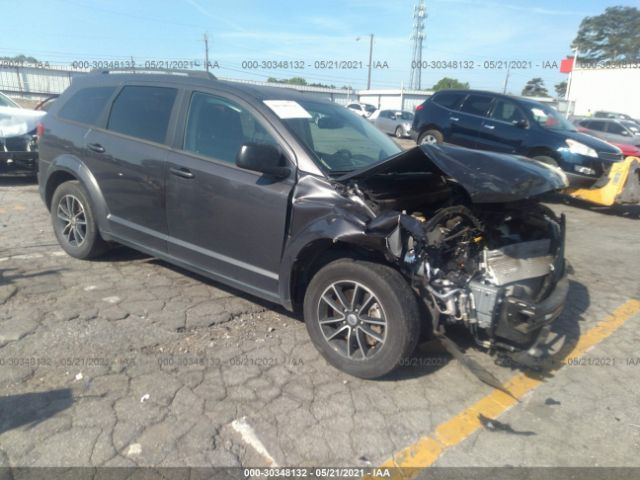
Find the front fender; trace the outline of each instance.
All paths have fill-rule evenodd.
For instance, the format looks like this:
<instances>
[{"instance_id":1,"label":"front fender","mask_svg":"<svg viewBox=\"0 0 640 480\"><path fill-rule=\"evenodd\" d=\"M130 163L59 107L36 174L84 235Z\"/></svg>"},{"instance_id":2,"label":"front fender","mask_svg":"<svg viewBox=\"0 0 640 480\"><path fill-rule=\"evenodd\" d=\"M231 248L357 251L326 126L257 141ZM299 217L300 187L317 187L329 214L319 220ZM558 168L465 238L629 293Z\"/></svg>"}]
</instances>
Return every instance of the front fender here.
<instances>
[{"instance_id":1,"label":"front fender","mask_svg":"<svg viewBox=\"0 0 640 480\"><path fill-rule=\"evenodd\" d=\"M386 249L386 237L366 232L366 222L360 218L352 215L346 215L342 212L335 211L317 219L309 224L287 243L283 255L280 270L279 292L282 303L288 308L292 308L293 277L292 273L299 262L310 255L312 256L328 249L331 245L339 242L384 253Z\"/></svg>"}]
</instances>

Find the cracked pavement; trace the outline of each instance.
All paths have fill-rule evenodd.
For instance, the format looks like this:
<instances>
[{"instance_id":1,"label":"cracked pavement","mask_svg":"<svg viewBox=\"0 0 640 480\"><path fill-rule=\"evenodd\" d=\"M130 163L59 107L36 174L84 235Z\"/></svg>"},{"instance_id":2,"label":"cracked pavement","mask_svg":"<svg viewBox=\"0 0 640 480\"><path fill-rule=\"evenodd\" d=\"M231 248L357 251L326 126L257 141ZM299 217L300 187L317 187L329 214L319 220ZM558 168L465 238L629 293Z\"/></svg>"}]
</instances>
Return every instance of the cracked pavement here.
<instances>
[{"instance_id":1,"label":"cracked pavement","mask_svg":"<svg viewBox=\"0 0 640 480\"><path fill-rule=\"evenodd\" d=\"M57 245L35 184L27 180L0 178L0 465L23 466L319 466L375 466L491 391L434 343L422 345L410 364L383 382L354 379L328 366L311 344L301 319L278 307L123 247L91 263L68 258ZM614 436L637 450L640 438L638 395L640 365L625 365L625 359L638 357L638 316L588 354L618 359L615 366L565 367L502 418L516 430L536 432L530 437L481 430L439 459L441 465L640 465L637 456L583 440L586 434ZM630 298L640 298L640 233L637 208L617 212L568 204L556 198L550 206L568 215L568 257L574 267L568 305L555 331L560 336L576 338ZM515 370L495 365L492 358L472 347L467 352L504 382ZM576 454L566 435L581 437L580 456ZM247 425L253 435L244 435L237 422ZM452 338L469 343L459 331Z\"/></svg>"}]
</instances>

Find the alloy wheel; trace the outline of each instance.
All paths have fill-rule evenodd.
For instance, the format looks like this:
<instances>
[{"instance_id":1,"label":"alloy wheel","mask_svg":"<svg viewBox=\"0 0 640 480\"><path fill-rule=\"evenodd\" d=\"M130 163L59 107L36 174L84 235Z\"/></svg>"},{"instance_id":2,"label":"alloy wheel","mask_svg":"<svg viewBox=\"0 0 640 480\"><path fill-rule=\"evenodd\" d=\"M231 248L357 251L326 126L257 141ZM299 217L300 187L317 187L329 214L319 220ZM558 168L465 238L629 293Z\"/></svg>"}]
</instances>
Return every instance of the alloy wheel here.
<instances>
[{"instance_id":1,"label":"alloy wheel","mask_svg":"<svg viewBox=\"0 0 640 480\"><path fill-rule=\"evenodd\" d=\"M318 302L317 317L324 338L331 346L335 350L343 356L351 360L368 360L380 351L386 340L387 326L387 319L381 304L375 295L366 287L355 281L346 280L332 283L322 294Z\"/></svg>"},{"instance_id":2,"label":"alloy wheel","mask_svg":"<svg viewBox=\"0 0 640 480\"><path fill-rule=\"evenodd\" d=\"M56 214L61 227L61 231L62 235L70 246L77 247L81 246L85 240L87 232L87 221L84 207L78 198L70 194L62 196L58 204Z\"/></svg>"}]
</instances>

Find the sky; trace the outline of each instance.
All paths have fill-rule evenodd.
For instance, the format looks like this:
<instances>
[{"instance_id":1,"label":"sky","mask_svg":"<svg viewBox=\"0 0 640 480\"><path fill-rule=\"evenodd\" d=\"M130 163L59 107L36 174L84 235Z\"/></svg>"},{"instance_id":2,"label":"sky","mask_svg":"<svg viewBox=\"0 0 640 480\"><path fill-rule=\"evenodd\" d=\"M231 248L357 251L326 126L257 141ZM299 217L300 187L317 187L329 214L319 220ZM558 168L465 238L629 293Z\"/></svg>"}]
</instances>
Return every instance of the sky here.
<instances>
[{"instance_id":1,"label":"sky","mask_svg":"<svg viewBox=\"0 0 640 480\"><path fill-rule=\"evenodd\" d=\"M210 62L218 62L213 71L218 77L261 80L302 76L308 81L360 89L366 86L370 34L374 34L372 88L398 88L409 85L414 0L262 0L30 0L28 9L15 0L0 0L4 19L15 18L14 22L4 22L0 56L27 55L52 64L69 66L78 61L109 61L134 59L138 67L146 61L179 60L202 62L204 55L203 34L209 35ZM427 15L422 59L428 62L467 62L475 68L422 69L422 87L428 89L445 75L468 83L473 88L502 91L507 70L484 68L485 62L494 60L532 62L530 67L510 72L507 91L519 94L526 82L533 77L541 77L552 95L554 85L566 79L554 65L571 52L570 45L583 18L603 13L606 7L616 5L640 6L640 1L559 0L425 0ZM304 69L245 68L253 61L295 61ZM355 62L356 69L316 69L316 61Z\"/></svg>"}]
</instances>

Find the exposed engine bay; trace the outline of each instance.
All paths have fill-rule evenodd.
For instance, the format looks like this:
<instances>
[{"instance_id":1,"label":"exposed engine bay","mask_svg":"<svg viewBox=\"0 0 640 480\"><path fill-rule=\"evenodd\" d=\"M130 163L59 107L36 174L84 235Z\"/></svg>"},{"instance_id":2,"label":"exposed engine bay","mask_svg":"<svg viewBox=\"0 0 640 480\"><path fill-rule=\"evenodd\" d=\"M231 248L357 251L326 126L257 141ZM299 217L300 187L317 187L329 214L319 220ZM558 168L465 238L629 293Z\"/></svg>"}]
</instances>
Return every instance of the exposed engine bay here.
<instances>
[{"instance_id":1,"label":"exposed engine bay","mask_svg":"<svg viewBox=\"0 0 640 480\"><path fill-rule=\"evenodd\" d=\"M372 218L367 224L367 231L374 235L386 235L387 260L395 263L430 309L433 332L443 332L448 324L464 324L478 344L488 349L502 349L513 352L532 348L544 327L556 318L562 309L568 286L564 274L564 219L534 200L522 200L500 203L473 203L456 182L442 175L415 172L408 174L384 173L348 183L345 194L353 201L367 208Z\"/></svg>"}]
</instances>

